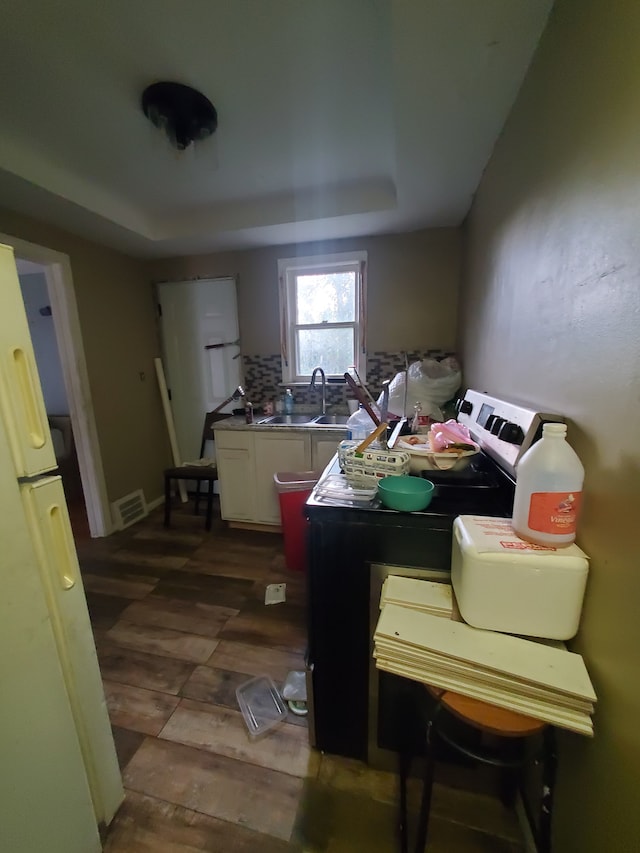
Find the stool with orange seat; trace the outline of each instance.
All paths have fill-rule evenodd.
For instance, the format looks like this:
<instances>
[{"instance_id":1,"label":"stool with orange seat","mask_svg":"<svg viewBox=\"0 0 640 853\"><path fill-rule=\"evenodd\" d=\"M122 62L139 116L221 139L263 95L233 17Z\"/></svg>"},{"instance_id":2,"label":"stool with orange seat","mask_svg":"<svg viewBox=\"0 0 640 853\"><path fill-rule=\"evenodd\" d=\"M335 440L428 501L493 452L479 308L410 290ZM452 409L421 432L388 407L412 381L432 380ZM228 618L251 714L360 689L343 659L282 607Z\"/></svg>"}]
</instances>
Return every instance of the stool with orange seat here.
<instances>
[{"instance_id":1,"label":"stool with orange seat","mask_svg":"<svg viewBox=\"0 0 640 853\"><path fill-rule=\"evenodd\" d=\"M519 779L523 770L532 762L541 760L543 772L542 808L538 823L538 850L542 853L550 853L551 813L556 763L553 727L541 721L456 693L425 685L424 705L421 711L424 729L425 757L423 785L414 853L422 853L426 846L429 823L436 748L439 741L461 755L481 763L501 768L512 776L512 782ZM407 801L407 781L413 756L403 751L399 759L400 795L399 832L401 853L408 853Z\"/></svg>"}]
</instances>

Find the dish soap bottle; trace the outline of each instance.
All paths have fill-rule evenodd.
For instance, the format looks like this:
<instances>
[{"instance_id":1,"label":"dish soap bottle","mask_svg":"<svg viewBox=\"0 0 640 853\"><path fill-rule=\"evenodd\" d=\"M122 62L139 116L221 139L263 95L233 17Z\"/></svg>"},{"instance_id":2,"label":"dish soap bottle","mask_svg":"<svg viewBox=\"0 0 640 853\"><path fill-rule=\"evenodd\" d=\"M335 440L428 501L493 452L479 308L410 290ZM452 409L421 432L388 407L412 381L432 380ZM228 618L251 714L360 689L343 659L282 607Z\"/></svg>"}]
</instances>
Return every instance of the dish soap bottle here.
<instances>
[{"instance_id":1,"label":"dish soap bottle","mask_svg":"<svg viewBox=\"0 0 640 853\"><path fill-rule=\"evenodd\" d=\"M543 425L542 438L525 453L517 465L517 474L512 523L515 532L522 539L544 546L567 547L575 541L576 525L581 503L584 469L577 455L566 441L567 425L558 423L547 423Z\"/></svg>"},{"instance_id":2,"label":"dish soap bottle","mask_svg":"<svg viewBox=\"0 0 640 853\"><path fill-rule=\"evenodd\" d=\"M291 388L287 388L285 392L283 405L285 414L290 415L293 413L294 401L293 394Z\"/></svg>"}]
</instances>

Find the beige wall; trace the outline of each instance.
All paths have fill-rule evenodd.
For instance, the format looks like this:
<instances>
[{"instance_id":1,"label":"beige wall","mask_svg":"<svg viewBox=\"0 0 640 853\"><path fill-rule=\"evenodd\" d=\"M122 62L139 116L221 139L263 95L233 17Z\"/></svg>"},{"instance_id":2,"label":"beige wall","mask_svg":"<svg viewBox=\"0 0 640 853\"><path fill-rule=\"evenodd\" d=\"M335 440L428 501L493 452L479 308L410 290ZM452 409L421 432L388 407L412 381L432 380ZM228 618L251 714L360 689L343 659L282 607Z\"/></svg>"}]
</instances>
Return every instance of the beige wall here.
<instances>
[{"instance_id":1,"label":"beige wall","mask_svg":"<svg viewBox=\"0 0 640 853\"><path fill-rule=\"evenodd\" d=\"M640 479L640 3L599 0L558 0L528 77L482 181L468 224L468 258L461 297L461 332L467 384L505 395L519 397L569 415L569 439L586 466L585 503L578 541L591 557L589 588L576 648L584 655L599 697L593 741L570 735L562 737L554 848L561 853L639 850L638 782L640 778L640 571L636 530Z\"/></svg>"},{"instance_id":2,"label":"beige wall","mask_svg":"<svg viewBox=\"0 0 640 853\"><path fill-rule=\"evenodd\" d=\"M438 229L398 235L347 240L321 244L294 245L156 261L152 263L152 278L159 280L178 280L191 277L238 275L239 319L243 353L250 355L268 355L280 352L277 262L279 258L364 249L368 252L368 339L370 351L433 348L451 349L455 341L459 268L460 236L457 229Z\"/></svg>"},{"instance_id":3,"label":"beige wall","mask_svg":"<svg viewBox=\"0 0 640 853\"><path fill-rule=\"evenodd\" d=\"M108 495L110 502L136 489L142 488L148 501L162 495L162 469L171 461L153 361L159 351L151 288L145 264L56 228L0 209L0 232L65 253L70 259ZM142 382L139 373L146 374Z\"/></svg>"},{"instance_id":4,"label":"beige wall","mask_svg":"<svg viewBox=\"0 0 640 853\"><path fill-rule=\"evenodd\" d=\"M238 275L239 314L243 353L265 356L279 352L277 258L364 248L369 255L369 350L437 348L451 349L455 342L460 246L460 235L456 229L441 229L399 235L224 253L149 262L133 259L60 229L0 208L0 231L67 254L70 258L109 501L142 487L149 502L162 494L161 471L171 460L152 358L160 354L150 280L187 278L193 276Z\"/></svg>"}]
</instances>

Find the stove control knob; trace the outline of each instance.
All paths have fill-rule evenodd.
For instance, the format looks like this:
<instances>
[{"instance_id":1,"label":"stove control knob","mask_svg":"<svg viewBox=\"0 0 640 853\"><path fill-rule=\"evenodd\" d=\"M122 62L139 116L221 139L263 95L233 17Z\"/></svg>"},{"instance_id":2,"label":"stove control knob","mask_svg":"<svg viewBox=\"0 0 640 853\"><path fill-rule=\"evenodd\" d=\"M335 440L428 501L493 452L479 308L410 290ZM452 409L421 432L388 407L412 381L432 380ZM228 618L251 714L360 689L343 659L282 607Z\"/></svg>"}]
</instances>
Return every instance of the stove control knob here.
<instances>
[{"instance_id":1,"label":"stove control knob","mask_svg":"<svg viewBox=\"0 0 640 853\"><path fill-rule=\"evenodd\" d=\"M504 441L513 444L521 445L524 438L524 434L521 427L514 423L508 422L504 422L499 433L499 438Z\"/></svg>"},{"instance_id":2,"label":"stove control knob","mask_svg":"<svg viewBox=\"0 0 640 853\"><path fill-rule=\"evenodd\" d=\"M464 414L471 414L473 410L473 406L471 402L464 399L459 401L458 412Z\"/></svg>"},{"instance_id":3,"label":"stove control knob","mask_svg":"<svg viewBox=\"0 0 640 853\"><path fill-rule=\"evenodd\" d=\"M493 414L492 414L487 417L484 427L485 429L490 432L495 421L497 417L497 416Z\"/></svg>"},{"instance_id":4,"label":"stove control knob","mask_svg":"<svg viewBox=\"0 0 640 853\"><path fill-rule=\"evenodd\" d=\"M493 420L490 427L490 432L495 435L498 435L502 427L507 421L503 418L496 416Z\"/></svg>"}]
</instances>

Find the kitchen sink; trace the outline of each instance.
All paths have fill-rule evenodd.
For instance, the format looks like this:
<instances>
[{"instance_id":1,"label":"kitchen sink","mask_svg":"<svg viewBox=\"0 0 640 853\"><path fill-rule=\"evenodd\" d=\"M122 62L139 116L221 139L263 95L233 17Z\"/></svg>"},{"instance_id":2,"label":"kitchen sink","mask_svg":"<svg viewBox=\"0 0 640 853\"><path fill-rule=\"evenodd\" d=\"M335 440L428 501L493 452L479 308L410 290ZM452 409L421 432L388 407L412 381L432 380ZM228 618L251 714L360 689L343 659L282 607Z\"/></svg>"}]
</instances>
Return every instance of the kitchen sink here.
<instances>
[{"instance_id":1,"label":"kitchen sink","mask_svg":"<svg viewBox=\"0 0 640 853\"><path fill-rule=\"evenodd\" d=\"M349 415L333 414L335 415L322 415L313 419L313 423L319 425L339 425L341 426L346 425Z\"/></svg>"},{"instance_id":2,"label":"kitchen sink","mask_svg":"<svg viewBox=\"0 0 640 853\"><path fill-rule=\"evenodd\" d=\"M260 425L282 426L303 425L309 424L312 420L311 416L302 414L293 414L289 415L279 414L257 420L256 423Z\"/></svg>"},{"instance_id":3,"label":"kitchen sink","mask_svg":"<svg viewBox=\"0 0 640 853\"><path fill-rule=\"evenodd\" d=\"M290 415L278 414L256 420L254 424L265 426L279 426L284 427L299 426L303 426L311 428L316 427L329 427L333 426L343 428L346 424L349 416L337 414L315 416L308 414L294 414Z\"/></svg>"}]
</instances>

